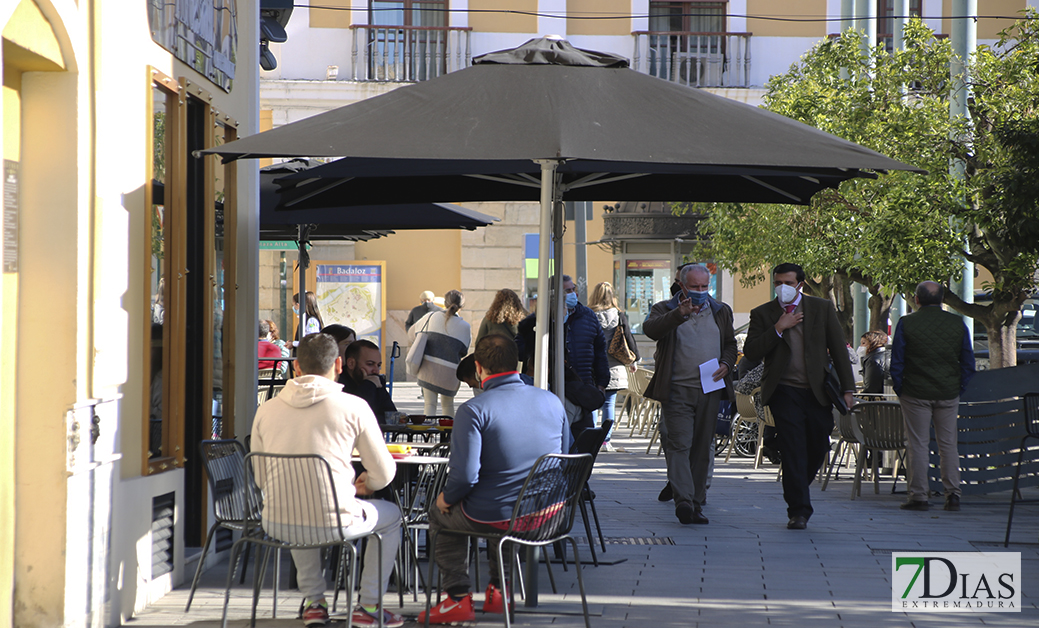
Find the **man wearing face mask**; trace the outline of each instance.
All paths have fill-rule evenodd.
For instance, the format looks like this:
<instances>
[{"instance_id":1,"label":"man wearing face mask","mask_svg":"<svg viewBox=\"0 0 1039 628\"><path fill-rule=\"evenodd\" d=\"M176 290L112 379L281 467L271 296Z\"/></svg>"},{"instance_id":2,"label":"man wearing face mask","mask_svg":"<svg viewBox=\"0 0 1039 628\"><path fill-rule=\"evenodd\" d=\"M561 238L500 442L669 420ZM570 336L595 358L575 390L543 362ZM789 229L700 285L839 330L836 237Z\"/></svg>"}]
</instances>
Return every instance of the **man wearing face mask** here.
<instances>
[{"instance_id":1,"label":"man wearing face mask","mask_svg":"<svg viewBox=\"0 0 1039 628\"><path fill-rule=\"evenodd\" d=\"M748 335L744 348L745 358L752 360L764 360L764 373L762 381L762 403L769 406L775 419L778 448L781 454L783 492L787 503L788 529L803 530L813 512L809 489L829 450L829 438L834 426L831 403L824 389L827 367L831 362L839 378L845 402L849 408L853 405L854 380L843 332L834 307L829 300L802 295L805 271L797 264L783 263L773 269L773 280L777 298L752 310Z\"/></svg>"},{"instance_id":2,"label":"man wearing face mask","mask_svg":"<svg viewBox=\"0 0 1039 628\"><path fill-rule=\"evenodd\" d=\"M710 270L702 264L691 264L682 268L679 279L683 289L669 300L654 304L643 326L644 334L657 342L655 357L656 370L644 396L662 402L662 433L669 481L676 507L676 517L684 524L707 524L709 520L701 510L706 499L707 481L719 402L724 398L734 399L731 377L737 354L731 307L709 296ZM718 365L708 376L711 381L702 381L701 365L717 359ZM705 392L707 386L725 380L722 389Z\"/></svg>"}]
</instances>

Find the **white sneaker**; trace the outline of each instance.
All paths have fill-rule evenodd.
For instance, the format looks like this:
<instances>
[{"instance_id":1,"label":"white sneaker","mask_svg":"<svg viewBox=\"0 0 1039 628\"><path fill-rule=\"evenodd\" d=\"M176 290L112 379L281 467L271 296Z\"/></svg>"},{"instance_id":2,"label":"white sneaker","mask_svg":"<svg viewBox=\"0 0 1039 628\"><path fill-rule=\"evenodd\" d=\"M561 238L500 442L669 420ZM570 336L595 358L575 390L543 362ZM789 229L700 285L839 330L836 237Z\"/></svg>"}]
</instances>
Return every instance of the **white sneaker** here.
<instances>
[{"instance_id":1,"label":"white sneaker","mask_svg":"<svg viewBox=\"0 0 1039 628\"><path fill-rule=\"evenodd\" d=\"M607 441L603 443L602 450L609 452L614 452L616 451L613 445L608 441Z\"/></svg>"}]
</instances>

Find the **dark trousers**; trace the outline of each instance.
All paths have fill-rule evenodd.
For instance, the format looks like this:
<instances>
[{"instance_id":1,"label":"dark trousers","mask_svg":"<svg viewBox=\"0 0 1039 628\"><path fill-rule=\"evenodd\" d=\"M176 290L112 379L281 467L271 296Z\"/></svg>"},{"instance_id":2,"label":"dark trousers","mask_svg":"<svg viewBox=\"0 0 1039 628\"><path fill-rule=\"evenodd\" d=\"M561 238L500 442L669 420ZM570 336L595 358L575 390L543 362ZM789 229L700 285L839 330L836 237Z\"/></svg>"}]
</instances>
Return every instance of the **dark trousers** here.
<instances>
[{"instance_id":1,"label":"dark trousers","mask_svg":"<svg viewBox=\"0 0 1039 628\"><path fill-rule=\"evenodd\" d=\"M779 385L768 403L774 417L776 426L776 442L781 455L783 492L788 507L787 512L789 518L802 516L809 519L813 512L810 498L809 487L826 458L830 445L829 439L834 427L831 405L820 405L811 390Z\"/></svg>"}]
</instances>

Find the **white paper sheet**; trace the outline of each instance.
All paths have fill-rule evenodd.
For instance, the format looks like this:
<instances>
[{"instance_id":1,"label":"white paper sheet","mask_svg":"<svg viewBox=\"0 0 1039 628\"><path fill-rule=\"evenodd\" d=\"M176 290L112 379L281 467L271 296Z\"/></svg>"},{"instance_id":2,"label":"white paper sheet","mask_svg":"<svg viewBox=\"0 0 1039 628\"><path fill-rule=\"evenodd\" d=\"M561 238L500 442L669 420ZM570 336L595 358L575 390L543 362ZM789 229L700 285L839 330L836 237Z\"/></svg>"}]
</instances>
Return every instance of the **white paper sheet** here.
<instances>
[{"instance_id":1,"label":"white paper sheet","mask_svg":"<svg viewBox=\"0 0 1039 628\"><path fill-rule=\"evenodd\" d=\"M720 367L719 361L715 358L704 363L699 366L702 388L704 393L709 393L724 387L725 383L723 378L717 381L713 381L713 375Z\"/></svg>"}]
</instances>

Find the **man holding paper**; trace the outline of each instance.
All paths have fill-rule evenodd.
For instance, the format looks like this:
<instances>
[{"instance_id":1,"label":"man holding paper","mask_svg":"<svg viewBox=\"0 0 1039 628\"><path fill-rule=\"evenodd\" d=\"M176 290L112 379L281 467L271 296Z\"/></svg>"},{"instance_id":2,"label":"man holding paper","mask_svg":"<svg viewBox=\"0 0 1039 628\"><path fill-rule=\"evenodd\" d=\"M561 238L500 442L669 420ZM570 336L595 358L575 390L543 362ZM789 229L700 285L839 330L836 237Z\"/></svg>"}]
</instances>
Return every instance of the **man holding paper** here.
<instances>
[{"instance_id":1,"label":"man holding paper","mask_svg":"<svg viewBox=\"0 0 1039 628\"><path fill-rule=\"evenodd\" d=\"M707 479L719 403L722 398L734 399L731 376L737 356L732 309L709 296L710 270L701 263L682 267L679 278L682 289L669 300L654 304L643 326L644 334L657 342L655 357L656 371L644 395L662 403L662 438L669 480L676 505L676 516L683 524L707 524L709 520L701 510L706 499Z\"/></svg>"}]
</instances>

